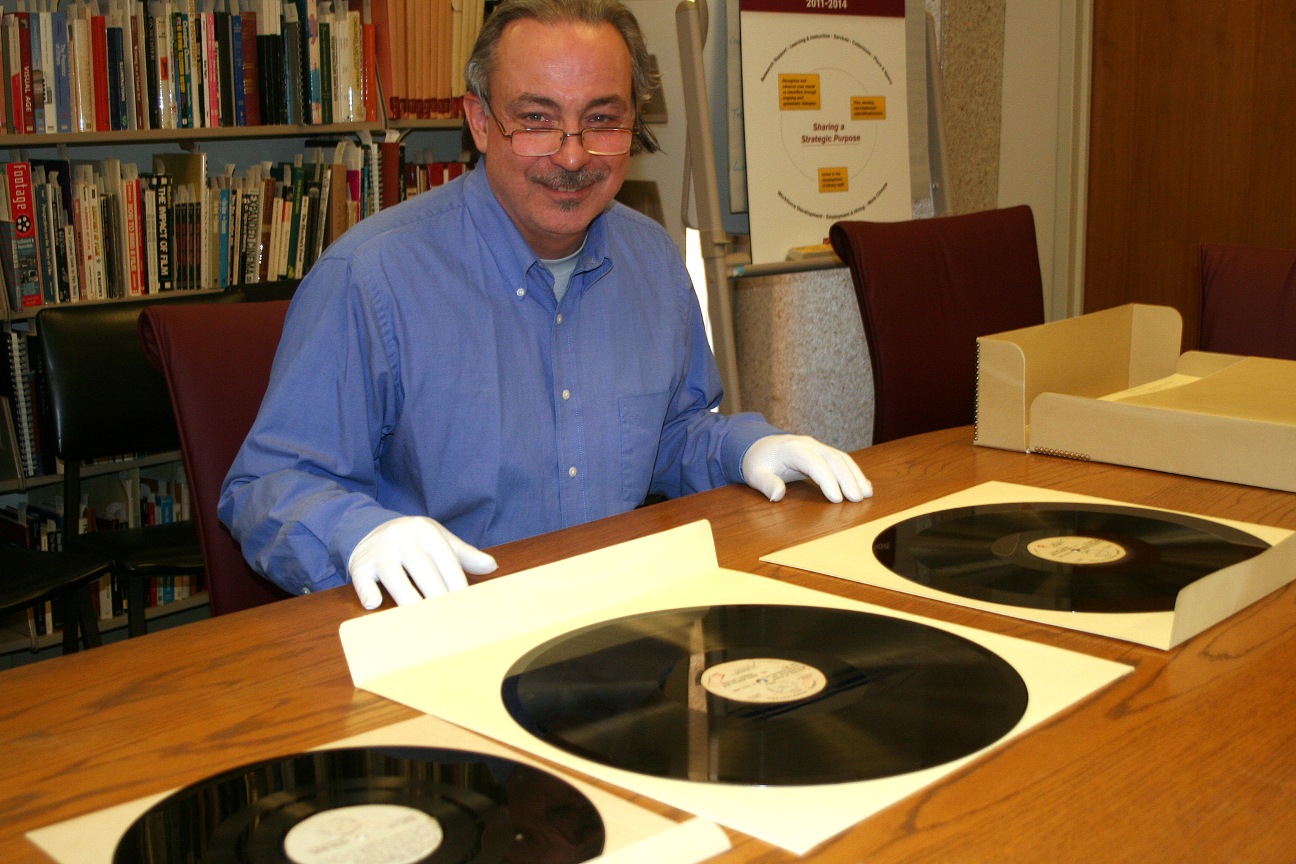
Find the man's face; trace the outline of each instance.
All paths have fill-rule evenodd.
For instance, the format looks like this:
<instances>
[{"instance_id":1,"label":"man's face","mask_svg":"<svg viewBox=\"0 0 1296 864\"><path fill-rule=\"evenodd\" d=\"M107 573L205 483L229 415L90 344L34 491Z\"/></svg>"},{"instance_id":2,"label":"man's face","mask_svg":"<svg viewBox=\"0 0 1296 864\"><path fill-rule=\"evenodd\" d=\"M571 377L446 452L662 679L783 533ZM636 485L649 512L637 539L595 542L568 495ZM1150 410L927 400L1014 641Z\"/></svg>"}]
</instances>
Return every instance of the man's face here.
<instances>
[{"instance_id":1,"label":"man's face","mask_svg":"<svg viewBox=\"0 0 1296 864\"><path fill-rule=\"evenodd\" d=\"M488 117L481 102L471 94L465 95L465 113L477 147L485 156L485 171L494 194L537 256L548 259L563 258L579 249L591 221L607 207L623 183L630 156L591 156L576 137L565 138L558 152L544 157L517 157L499 127L510 133L519 128L558 128L571 133L587 126L633 126L630 52L616 28L609 24L564 23L551 25L525 19L508 24L497 47L497 62L488 98L495 117Z\"/></svg>"}]
</instances>

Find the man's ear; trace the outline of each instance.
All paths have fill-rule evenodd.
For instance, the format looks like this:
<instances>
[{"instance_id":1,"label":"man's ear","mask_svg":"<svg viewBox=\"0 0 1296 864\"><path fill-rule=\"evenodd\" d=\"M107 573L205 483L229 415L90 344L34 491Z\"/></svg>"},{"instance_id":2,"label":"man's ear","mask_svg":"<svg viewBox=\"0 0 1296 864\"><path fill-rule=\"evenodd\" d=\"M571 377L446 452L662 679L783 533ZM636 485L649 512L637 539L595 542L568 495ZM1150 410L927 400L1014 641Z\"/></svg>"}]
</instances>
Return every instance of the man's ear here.
<instances>
[{"instance_id":1,"label":"man's ear","mask_svg":"<svg viewBox=\"0 0 1296 864\"><path fill-rule=\"evenodd\" d=\"M488 125L491 122L486 112L485 104L474 93L468 92L463 95L464 112L466 121L478 151L483 154L487 153Z\"/></svg>"}]
</instances>

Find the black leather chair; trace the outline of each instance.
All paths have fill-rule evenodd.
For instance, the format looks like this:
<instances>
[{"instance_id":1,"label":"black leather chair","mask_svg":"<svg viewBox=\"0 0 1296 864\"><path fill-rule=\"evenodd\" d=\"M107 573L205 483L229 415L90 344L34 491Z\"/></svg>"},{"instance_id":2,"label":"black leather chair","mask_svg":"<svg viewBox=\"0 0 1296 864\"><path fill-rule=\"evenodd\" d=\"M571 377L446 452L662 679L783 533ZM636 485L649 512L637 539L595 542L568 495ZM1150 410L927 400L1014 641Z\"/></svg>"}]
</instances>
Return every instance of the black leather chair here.
<instances>
[{"instance_id":1,"label":"black leather chair","mask_svg":"<svg viewBox=\"0 0 1296 864\"><path fill-rule=\"evenodd\" d=\"M237 295L203 294L158 297L134 301L45 307L36 317L45 384L51 409L55 451L63 463L64 550L110 557L119 583L125 583L129 635L136 636L146 633L145 611L151 579L162 576L202 576L205 566L193 521L78 533L83 470L87 462L125 455L153 454L179 450L179 438L164 377L146 357L138 335L138 318L144 309L157 303L233 302Z\"/></svg>"},{"instance_id":2,"label":"black leather chair","mask_svg":"<svg viewBox=\"0 0 1296 864\"><path fill-rule=\"evenodd\" d=\"M47 552L14 547L0 547L0 613L23 610L52 601L60 606L63 625L62 649L64 654L75 653L82 644L87 649L101 645L100 631L90 592L94 583L111 572L113 561L103 556L63 552Z\"/></svg>"}]
</instances>

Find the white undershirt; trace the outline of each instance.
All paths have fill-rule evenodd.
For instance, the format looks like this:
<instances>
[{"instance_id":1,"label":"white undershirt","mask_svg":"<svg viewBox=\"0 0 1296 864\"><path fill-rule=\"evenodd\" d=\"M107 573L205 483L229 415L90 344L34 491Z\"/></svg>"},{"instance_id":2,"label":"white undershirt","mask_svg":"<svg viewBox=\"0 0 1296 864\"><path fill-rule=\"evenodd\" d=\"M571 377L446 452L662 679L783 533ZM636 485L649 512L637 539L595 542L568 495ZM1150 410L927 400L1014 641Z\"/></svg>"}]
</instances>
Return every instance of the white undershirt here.
<instances>
[{"instance_id":1,"label":"white undershirt","mask_svg":"<svg viewBox=\"0 0 1296 864\"><path fill-rule=\"evenodd\" d=\"M584 242L581 247L570 255L563 258L554 260L540 258L540 262L554 275L554 292L556 300L560 303L567 290L570 279L576 267L578 258L583 250Z\"/></svg>"}]
</instances>

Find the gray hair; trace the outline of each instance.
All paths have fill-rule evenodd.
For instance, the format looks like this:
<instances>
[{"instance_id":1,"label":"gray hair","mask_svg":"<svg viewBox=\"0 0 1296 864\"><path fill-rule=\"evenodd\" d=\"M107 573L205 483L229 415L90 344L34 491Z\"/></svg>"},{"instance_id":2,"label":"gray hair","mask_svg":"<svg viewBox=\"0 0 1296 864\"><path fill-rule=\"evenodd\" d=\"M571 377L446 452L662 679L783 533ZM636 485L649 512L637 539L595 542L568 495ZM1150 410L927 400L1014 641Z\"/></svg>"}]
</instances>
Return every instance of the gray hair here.
<instances>
[{"instance_id":1,"label":"gray hair","mask_svg":"<svg viewBox=\"0 0 1296 864\"><path fill-rule=\"evenodd\" d=\"M506 27L514 21L532 19L544 24L579 22L590 24L609 23L617 29L629 49L632 69L631 94L635 109L633 152L657 152L659 143L643 121L643 110L658 82L659 77L650 58L640 27L634 15L618 0L505 0L486 17L464 72L466 89L480 99L489 112L490 81L496 65L496 47Z\"/></svg>"}]
</instances>

